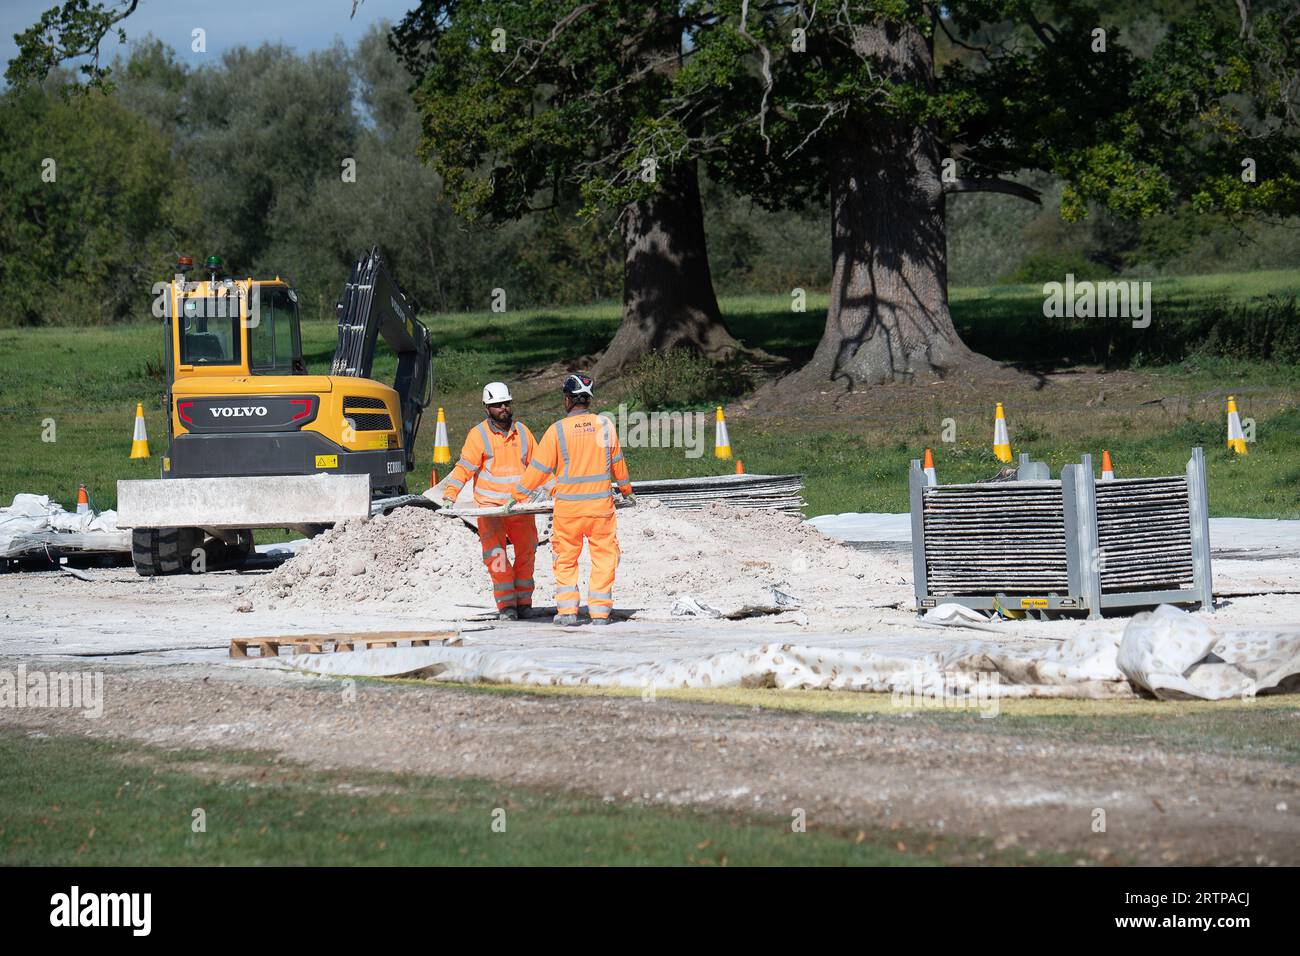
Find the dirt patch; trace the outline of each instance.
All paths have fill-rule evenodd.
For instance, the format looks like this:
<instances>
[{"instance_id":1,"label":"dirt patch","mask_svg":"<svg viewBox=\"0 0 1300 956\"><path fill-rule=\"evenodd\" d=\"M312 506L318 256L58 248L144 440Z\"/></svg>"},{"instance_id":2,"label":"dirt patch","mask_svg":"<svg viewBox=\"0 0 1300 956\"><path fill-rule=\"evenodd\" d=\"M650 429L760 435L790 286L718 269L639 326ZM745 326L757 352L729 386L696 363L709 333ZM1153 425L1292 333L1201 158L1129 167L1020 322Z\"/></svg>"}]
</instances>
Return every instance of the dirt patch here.
<instances>
[{"instance_id":1,"label":"dirt patch","mask_svg":"<svg viewBox=\"0 0 1300 956\"><path fill-rule=\"evenodd\" d=\"M1083 862L1300 864L1300 769L1277 761L1171 749L1138 737L1119 744L1037 738L987 730L977 717L943 726L924 719L841 718L635 698L556 698L362 682L351 688L326 682L263 684L122 670L108 674L104 717L90 722L67 710L4 711L0 725L50 733L131 738L164 747L258 749L316 767L369 769L451 777L473 777L576 791L616 802L683 805L786 817L802 808L810 828L880 826L981 837L1031 853L1063 853ZM1105 810L1105 831L1095 832L1096 810Z\"/></svg>"},{"instance_id":2,"label":"dirt patch","mask_svg":"<svg viewBox=\"0 0 1300 956\"><path fill-rule=\"evenodd\" d=\"M841 384L828 381L815 388L805 387L790 377L769 382L745 399L726 407L728 418L778 421L783 428L839 428L848 422L869 434L889 436L891 440L920 424L931 435L942 418L975 416L992 431L993 399L1006 404L1014 443L1027 427L1048 431L1055 442L1104 434L1168 430L1189 420L1217 419L1222 414L1224 391L1216 389L1197 394L1182 393L1180 379L1139 371L1077 367L1062 372L1022 373L1009 368L1005 379L995 381L959 376L937 381L846 388ZM1251 413L1259 419L1278 413L1290 405L1292 399L1286 389L1258 389L1251 396Z\"/></svg>"}]
</instances>

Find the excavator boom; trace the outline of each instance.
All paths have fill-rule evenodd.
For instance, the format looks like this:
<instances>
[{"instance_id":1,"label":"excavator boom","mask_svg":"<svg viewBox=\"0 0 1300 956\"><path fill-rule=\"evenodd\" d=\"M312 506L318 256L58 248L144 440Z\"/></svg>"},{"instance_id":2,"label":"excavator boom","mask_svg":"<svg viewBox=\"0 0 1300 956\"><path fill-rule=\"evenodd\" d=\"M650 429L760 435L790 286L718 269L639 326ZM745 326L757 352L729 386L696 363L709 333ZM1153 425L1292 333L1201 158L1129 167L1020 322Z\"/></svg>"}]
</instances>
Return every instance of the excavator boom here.
<instances>
[{"instance_id":1,"label":"excavator boom","mask_svg":"<svg viewBox=\"0 0 1300 956\"><path fill-rule=\"evenodd\" d=\"M393 279L378 248L374 248L354 264L343 295L338 303L338 337L331 370L333 376L370 378L377 341L380 335L397 356L398 362L393 388L398 393L402 412L403 445L408 455L408 469L413 467L414 441L421 417L431 398L431 339L427 328L414 317L414 311Z\"/></svg>"}]
</instances>

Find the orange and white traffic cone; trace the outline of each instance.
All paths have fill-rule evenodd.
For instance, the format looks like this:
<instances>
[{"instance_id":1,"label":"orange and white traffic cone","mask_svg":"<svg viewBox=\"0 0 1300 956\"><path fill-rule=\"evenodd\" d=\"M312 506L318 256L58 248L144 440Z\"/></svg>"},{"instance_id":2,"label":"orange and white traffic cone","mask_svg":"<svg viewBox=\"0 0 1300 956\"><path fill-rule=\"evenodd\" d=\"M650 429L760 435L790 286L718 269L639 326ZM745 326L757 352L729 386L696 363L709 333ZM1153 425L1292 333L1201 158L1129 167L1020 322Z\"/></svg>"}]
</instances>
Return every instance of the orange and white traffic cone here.
<instances>
[{"instance_id":1,"label":"orange and white traffic cone","mask_svg":"<svg viewBox=\"0 0 1300 956\"><path fill-rule=\"evenodd\" d=\"M932 451L930 448L926 448L924 453L923 466L923 470L926 480L927 486L935 486L938 484L936 471Z\"/></svg>"},{"instance_id":2,"label":"orange and white traffic cone","mask_svg":"<svg viewBox=\"0 0 1300 956\"><path fill-rule=\"evenodd\" d=\"M1103 450L1101 480L1106 481L1115 479L1115 475L1111 455L1108 450Z\"/></svg>"},{"instance_id":3,"label":"orange and white traffic cone","mask_svg":"<svg viewBox=\"0 0 1300 956\"><path fill-rule=\"evenodd\" d=\"M451 463L451 457L444 408L438 407L433 460L435 464L447 464Z\"/></svg>"},{"instance_id":4,"label":"orange and white traffic cone","mask_svg":"<svg viewBox=\"0 0 1300 956\"><path fill-rule=\"evenodd\" d=\"M81 483L77 494L76 511L77 514L85 514L89 513L89 503L86 485Z\"/></svg>"},{"instance_id":5,"label":"orange and white traffic cone","mask_svg":"<svg viewBox=\"0 0 1300 956\"><path fill-rule=\"evenodd\" d=\"M715 457L719 459L728 459L732 457L730 441L722 406L716 406L715 438Z\"/></svg>"},{"instance_id":6,"label":"orange and white traffic cone","mask_svg":"<svg viewBox=\"0 0 1300 956\"><path fill-rule=\"evenodd\" d=\"M735 472L738 476L745 473L743 463L741 460L737 459L736 461Z\"/></svg>"},{"instance_id":7,"label":"orange and white traffic cone","mask_svg":"<svg viewBox=\"0 0 1300 956\"><path fill-rule=\"evenodd\" d=\"M993 451L996 458L1005 463L1012 462L1012 455L1003 404L998 401L995 411L995 431L993 445Z\"/></svg>"},{"instance_id":8,"label":"orange and white traffic cone","mask_svg":"<svg viewBox=\"0 0 1300 956\"><path fill-rule=\"evenodd\" d=\"M138 403L135 416L133 439L129 458L133 459L150 457L142 403Z\"/></svg>"},{"instance_id":9,"label":"orange and white traffic cone","mask_svg":"<svg viewBox=\"0 0 1300 956\"><path fill-rule=\"evenodd\" d=\"M1238 455L1244 456L1248 454L1238 409L1233 396L1228 396L1227 403L1227 448Z\"/></svg>"}]
</instances>

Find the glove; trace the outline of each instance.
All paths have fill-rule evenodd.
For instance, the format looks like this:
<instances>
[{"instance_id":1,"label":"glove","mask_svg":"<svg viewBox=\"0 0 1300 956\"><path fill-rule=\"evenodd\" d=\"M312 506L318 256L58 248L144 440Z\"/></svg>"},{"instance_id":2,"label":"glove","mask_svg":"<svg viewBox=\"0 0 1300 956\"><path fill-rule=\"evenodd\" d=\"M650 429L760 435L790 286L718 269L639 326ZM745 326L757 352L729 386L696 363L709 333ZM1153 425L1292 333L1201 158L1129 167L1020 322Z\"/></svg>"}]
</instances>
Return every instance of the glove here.
<instances>
[{"instance_id":1,"label":"glove","mask_svg":"<svg viewBox=\"0 0 1300 956\"><path fill-rule=\"evenodd\" d=\"M456 499L449 497L445 497L442 502L442 507L448 509L454 508L456 501Z\"/></svg>"},{"instance_id":2,"label":"glove","mask_svg":"<svg viewBox=\"0 0 1300 956\"><path fill-rule=\"evenodd\" d=\"M622 496L625 503L636 505L636 498L634 492L628 492Z\"/></svg>"},{"instance_id":3,"label":"glove","mask_svg":"<svg viewBox=\"0 0 1300 956\"><path fill-rule=\"evenodd\" d=\"M505 512L507 515L511 514L520 503L512 497L505 505Z\"/></svg>"}]
</instances>

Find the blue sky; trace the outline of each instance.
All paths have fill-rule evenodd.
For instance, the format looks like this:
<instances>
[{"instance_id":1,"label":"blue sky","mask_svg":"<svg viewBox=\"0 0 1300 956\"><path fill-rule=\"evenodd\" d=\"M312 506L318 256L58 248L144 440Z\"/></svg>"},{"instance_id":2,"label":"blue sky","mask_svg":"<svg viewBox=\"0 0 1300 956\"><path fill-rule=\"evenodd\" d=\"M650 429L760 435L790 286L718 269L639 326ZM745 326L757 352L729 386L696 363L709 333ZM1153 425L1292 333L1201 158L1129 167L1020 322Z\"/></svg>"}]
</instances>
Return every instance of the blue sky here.
<instances>
[{"instance_id":1,"label":"blue sky","mask_svg":"<svg viewBox=\"0 0 1300 956\"><path fill-rule=\"evenodd\" d=\"M138 9L122 23L130 43L152 34L171 46L182 61L198 67L231 46L255 46L264 41L279 41L301 52L327 48L337 36L351 47L376 20L398 21L407 10L416 6L419 0L363 0L353 19L349 19L353 0L141 0ZM45 10L61 4L62 0L0 0L0 60L6 65L16 52L13 36L35 23ZM191 52L191 31L198 26L206 30L207 52L202 54ZM114 36L101 46L101 62L108 63L122 48Z\"/></svg>"}]
</instances>

